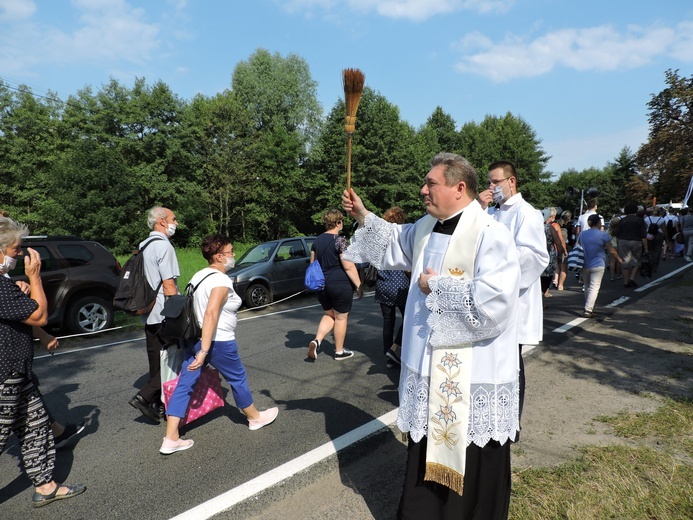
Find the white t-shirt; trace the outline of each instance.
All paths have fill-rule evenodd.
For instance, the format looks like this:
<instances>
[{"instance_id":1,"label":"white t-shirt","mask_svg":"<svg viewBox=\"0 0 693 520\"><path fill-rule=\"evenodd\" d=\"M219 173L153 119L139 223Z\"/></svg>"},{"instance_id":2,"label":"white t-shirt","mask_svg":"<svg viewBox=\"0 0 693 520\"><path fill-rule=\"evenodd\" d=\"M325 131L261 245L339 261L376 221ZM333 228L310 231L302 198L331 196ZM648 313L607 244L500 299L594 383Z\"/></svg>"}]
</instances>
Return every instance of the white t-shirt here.
<instances>
[{"instance_id":1,"label":"white t-shirt","mask_svg":"<svg viewBox=\"0 0 693 520\"><path fill-rule=\"evenodd\" d=\"M213 341L229 341L235 339L235 328L237 324L237 312L242 303L241 299L235 292L233 288L233 284L229 276L213 268L204 268L193 276L190 282L193 286L199 284L195 290L194 297L194 303L195 313L201 328L202 328L205 311L212 291L215 287L227 287L229 290L227 299L222 307L215 333L213 337Z\"/></svg>"},{"instance_id":2,"label":"white t-shirt","mask_svg":"<svg viewBox=\"0 0 693 520\"><path fill-rule=\"evenodd\" d=\"M650 224L654 224L658 226L658 234L661 235L664 233L661 227L663 224L666 228L666 217L652 216L648 216L644 219L649 229Z\"/></svg>"},{"instance_id":3,"label":"white t-shirt","mask_svg":"<svg viewBox=\"0 0 693 520\"><path fill-rule=\"evenodd\" d=\"M577 226L580 228L580 232L584 231L590 228L588 224L588 218L592 215L597 213L593 210L588 210L578 218ZM600 229L604 229L604 220L600 215Z\"/></svg>"}]
</instances>

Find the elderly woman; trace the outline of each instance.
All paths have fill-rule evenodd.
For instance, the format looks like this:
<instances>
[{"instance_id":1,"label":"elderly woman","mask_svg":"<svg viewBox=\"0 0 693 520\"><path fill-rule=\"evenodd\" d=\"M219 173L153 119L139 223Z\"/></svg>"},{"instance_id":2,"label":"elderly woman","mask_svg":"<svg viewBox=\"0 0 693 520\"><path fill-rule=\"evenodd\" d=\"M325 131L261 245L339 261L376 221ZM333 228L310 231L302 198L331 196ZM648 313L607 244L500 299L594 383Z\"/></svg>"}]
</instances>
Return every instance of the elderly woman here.
<instances>
[{"instance_id":1,"label":"elderly woman","mask_svg":"<svg viewBox=\"0 0 693 520\"><path fill-rule=\"evenodd\" d=\"M48 315L47 302L40 278L41 261L38 252L30 248L24 260L24 266L30 289L30 296L26 295L17 284L4 275L15 266L17 258L22 255L21 240L27 233L27 228L4 216L0 221L0 275L0 321L0 415L0 454L3 450L10 435L13 431L20 441L23 465L35 488L32 500L33 507L40 507L57 500L70 498L85 491L85 485L68 486L56 483L53 479L55 460L55 447L49 419L41 395L32 379L33 345L32 327L46 325Z\"/></svg>"},{"instance_id":2,"label":"elderly woman","mask_svg":"<svg viewBox=\"0 0 693 520\"><path fill-rule=\"evenodd\" d=\"M230 239L224 235L216 234L202 239L201 252L210 265L195 274L189 282L196 287L194 295L194 306L196 318L201 325L201 339L195 343L186 345L185 356L178 384L168 404L166 434L159 453L170 454L193 447L194 441L180 439L178 430L181 420L185 415L194 388L201 374L203 366L208 363L215 367L226 380L230 387L236 404L248 419L250 430L257 430L273 422L278 414L278 408L274 407L260 412L254 404L244 367L240 359L234 332L237 324L237 312L243 302L235 292L231 281L226 272L235 266L235 254Z\"/></svg>"},{"instance_id":3,"label":"elderly woman","mask_svg":"<svg viewBox=\"0 0 693 520\"><path fill-rule=\"evenodd\" d=\"M328 333L334 329L333 333L335 345L334 359L338 361L353 357L353 352L344 348L347 326L348 314L351 310L354 289L357 288L359 299L363 294L361 284L357 269L355 264L342 258L348 246L346 239L339 235L343 228L343 215L338 209L330 209L325 212L322 218L326 231L317 237L312 247L310 259L311 263L317 259L320 263L325 279L325 288L318 292L318 300L324 311L315 337L309 344L308 358L316 360L321 348L321 342Z\"/></svg>"}]
</instances>

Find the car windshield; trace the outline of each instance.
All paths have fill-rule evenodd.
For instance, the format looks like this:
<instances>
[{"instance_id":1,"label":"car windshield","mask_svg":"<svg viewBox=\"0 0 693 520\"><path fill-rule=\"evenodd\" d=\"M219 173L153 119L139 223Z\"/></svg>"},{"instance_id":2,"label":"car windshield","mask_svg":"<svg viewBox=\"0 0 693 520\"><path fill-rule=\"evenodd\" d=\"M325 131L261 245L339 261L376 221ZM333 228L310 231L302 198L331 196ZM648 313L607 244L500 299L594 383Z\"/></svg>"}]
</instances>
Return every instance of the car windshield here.
<instances>
[{"instance_id":1,"label":"car windshield","mask_svg":"<svg viewBox=\"0 0 693 520\"><path fill-rule=\"evenodd\" d=\"M276 247L276 243L263 243L256 246L246 252L237 263L237 265L249 265L257 263L268 262L271 257L273 252Z\"/></svg>"}]
</instances>

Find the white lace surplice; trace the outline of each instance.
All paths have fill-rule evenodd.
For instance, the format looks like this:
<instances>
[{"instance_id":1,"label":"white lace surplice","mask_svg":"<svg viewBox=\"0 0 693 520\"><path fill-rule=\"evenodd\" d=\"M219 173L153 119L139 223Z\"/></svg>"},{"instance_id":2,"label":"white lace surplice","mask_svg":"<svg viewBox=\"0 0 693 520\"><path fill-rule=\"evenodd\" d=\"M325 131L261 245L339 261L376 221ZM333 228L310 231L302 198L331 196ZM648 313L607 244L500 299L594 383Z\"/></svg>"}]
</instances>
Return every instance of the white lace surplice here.
<instances>
[{"instance_id":1,"label":"white lace surplice","mask_svg":"<svg viewBox=\"0 0 693 520\"><path fill-rule=\"evenodd\" d=\"M485 273L470 282L437 275L430 280L432 293L426 298L416 284L424 264L439 273L450 236L432 233L419 264L412 267L411 262L414 255L414 238L417 224L397 226L370 214L357 231L354 242L345 254L346 259L359 262L368 261L380 269L403 269L412 271L411 283L405 312L400 383L400 406L397 423L401 431L408 432L416 443L427 433L430 362L430 341L435 345L456 345L471 341L474 349L470 415L467 442L483 446L491 439L501 442L514 438L519 426L519 396L516 316L507 309L514 309L519 273L516 263L507 263L505 259L516 258L510 234L500 226L483 235L478 251L476 272Z\"/></svg>"}]
</instances>

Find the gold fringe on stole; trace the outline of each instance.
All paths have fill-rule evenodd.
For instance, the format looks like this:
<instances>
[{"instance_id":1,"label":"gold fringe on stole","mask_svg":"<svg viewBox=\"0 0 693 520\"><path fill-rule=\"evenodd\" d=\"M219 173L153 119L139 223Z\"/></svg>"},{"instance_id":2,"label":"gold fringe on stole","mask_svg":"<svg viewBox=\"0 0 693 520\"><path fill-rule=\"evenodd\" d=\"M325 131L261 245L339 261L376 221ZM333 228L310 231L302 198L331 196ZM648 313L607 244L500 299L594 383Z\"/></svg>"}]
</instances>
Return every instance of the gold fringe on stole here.
<instances>
[{"instance_id":1,"label":"gold fringe on stole","mask_svg":"<svg viewBox=\"0 0 693 520\"><path fill-rule=\"evenodd\" d=\"M444 465L433 462L427 462L424 480L439 483L449 488L454 491L459 495L462 496L463 492L463 487L464 475Z\"/></svg>"}]
</instances>

